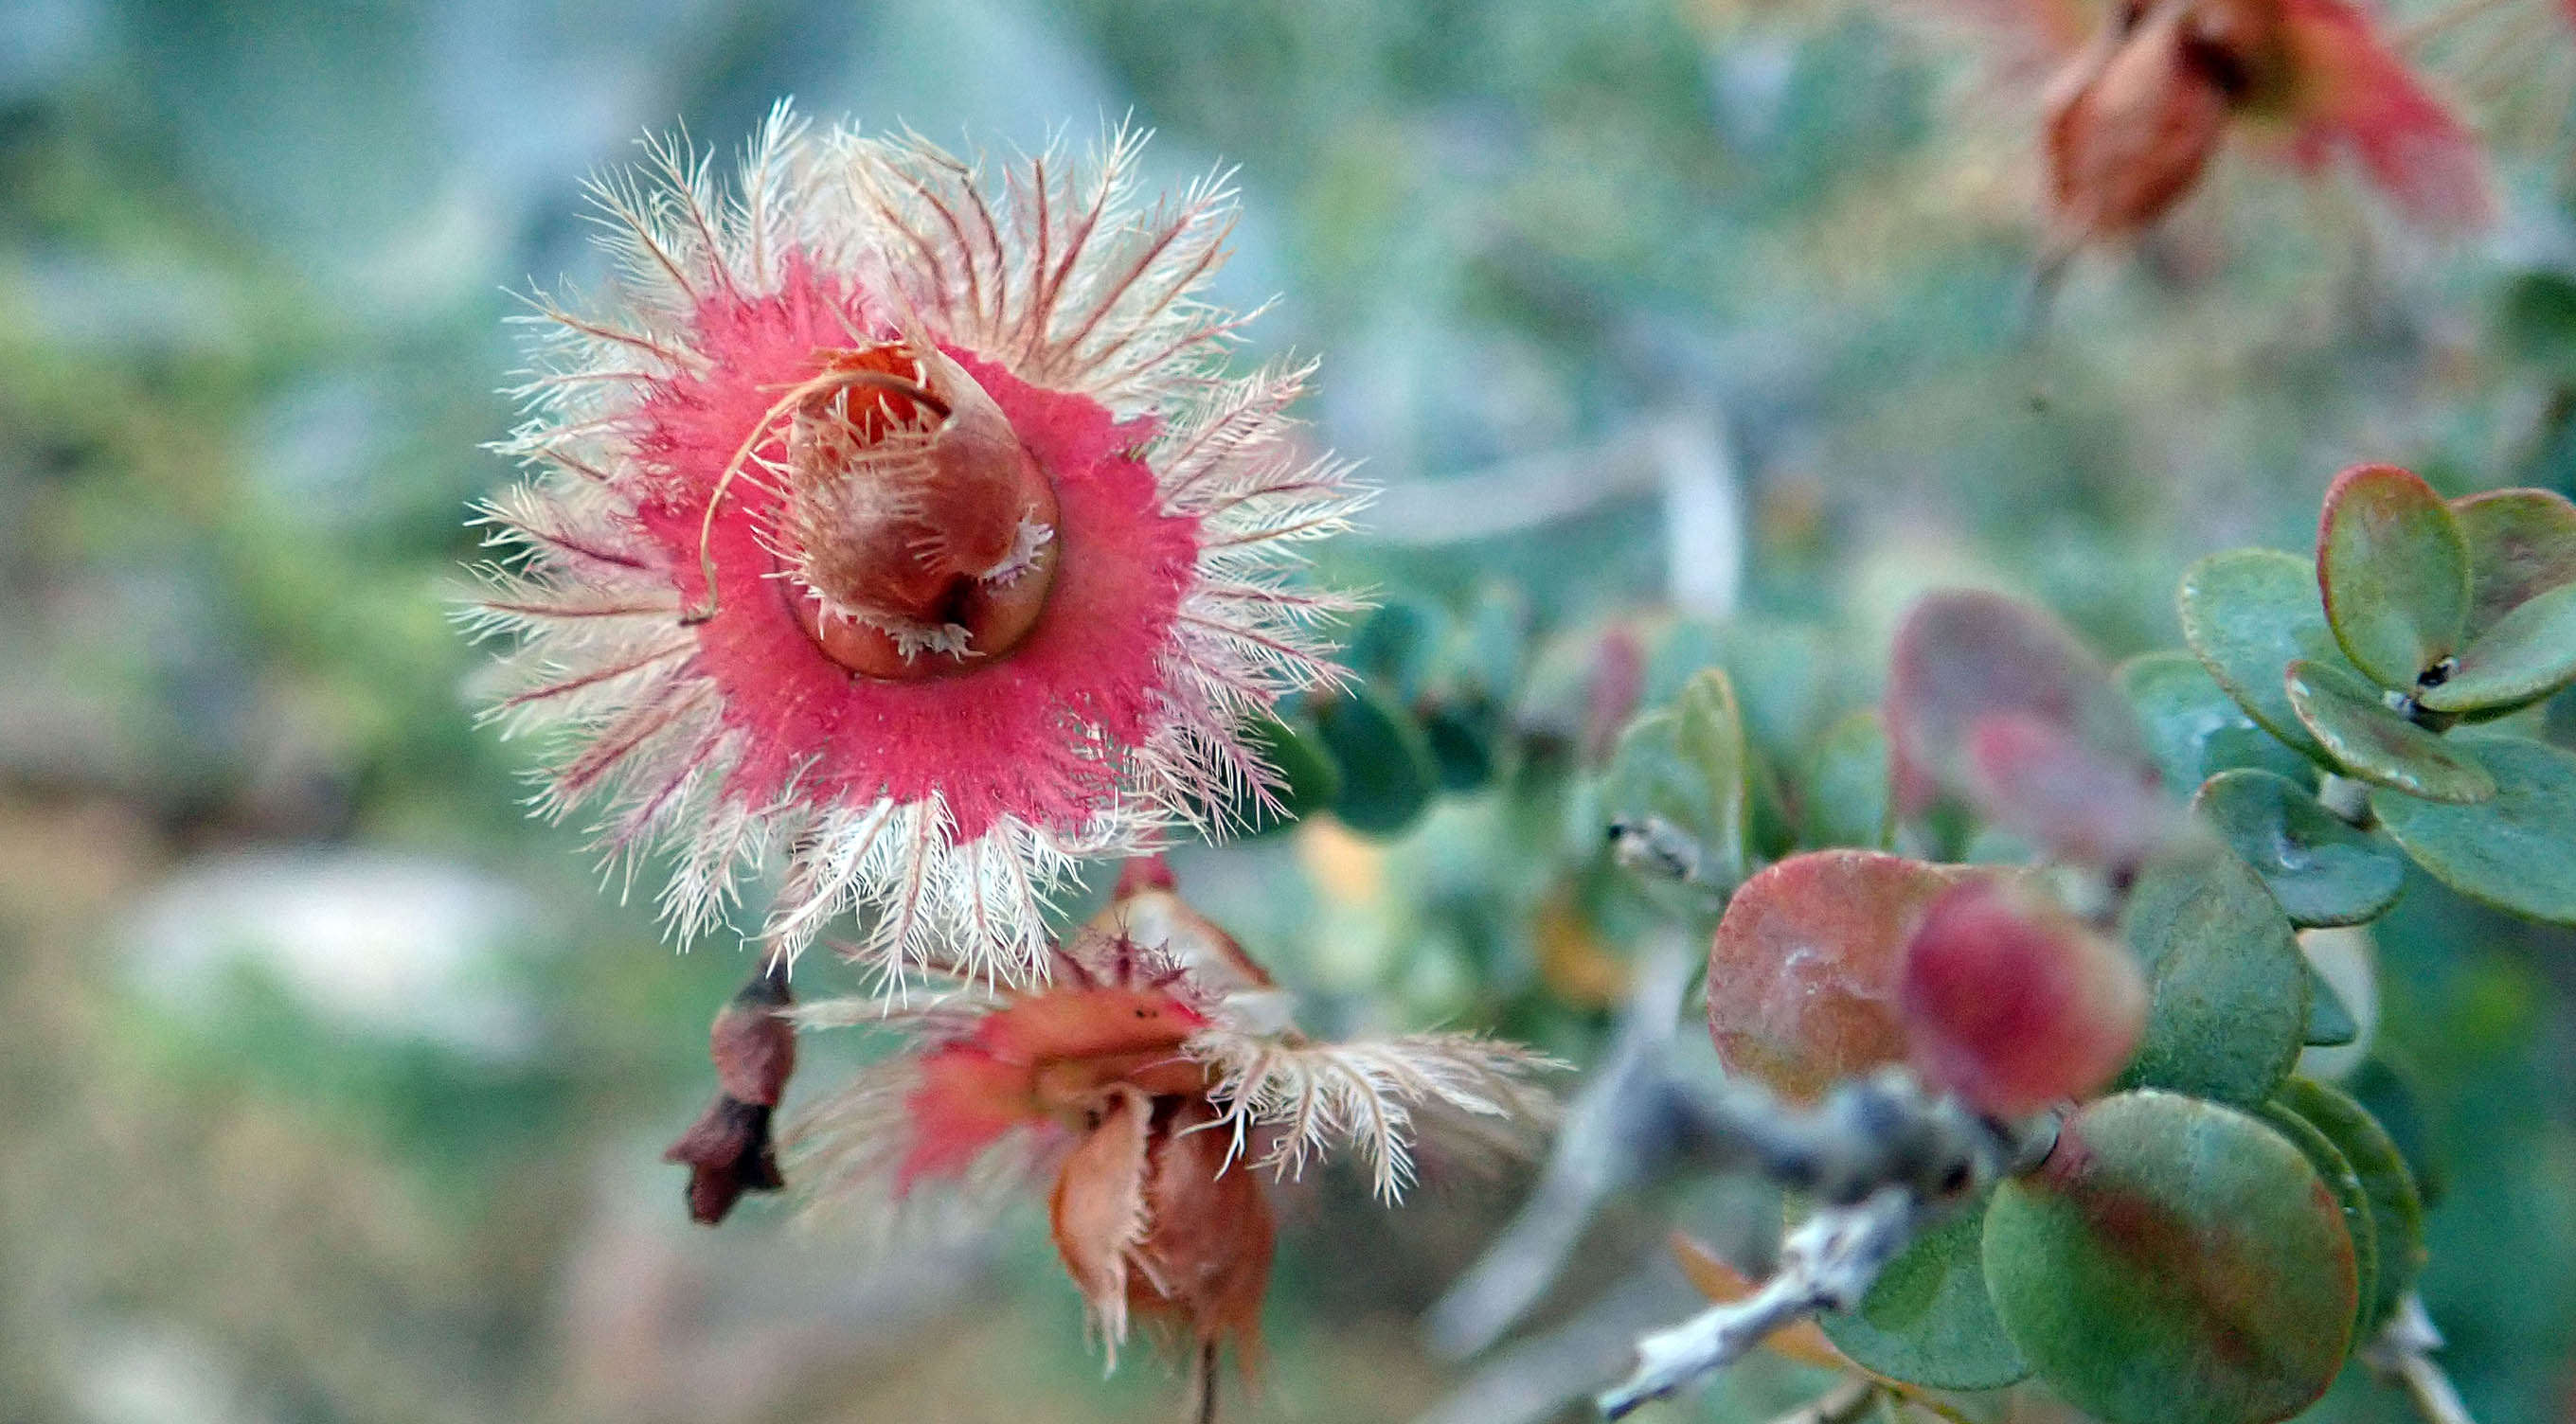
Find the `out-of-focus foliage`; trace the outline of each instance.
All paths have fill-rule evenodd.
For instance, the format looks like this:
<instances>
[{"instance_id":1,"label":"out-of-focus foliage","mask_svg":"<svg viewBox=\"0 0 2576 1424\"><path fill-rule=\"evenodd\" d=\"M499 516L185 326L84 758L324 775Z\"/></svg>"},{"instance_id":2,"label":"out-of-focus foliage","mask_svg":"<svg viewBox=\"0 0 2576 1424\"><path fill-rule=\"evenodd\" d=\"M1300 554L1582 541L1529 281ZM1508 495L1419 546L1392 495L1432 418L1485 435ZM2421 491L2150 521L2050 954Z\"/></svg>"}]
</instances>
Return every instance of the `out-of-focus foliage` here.
<instances>
[{"instance_id":1,"label":"out-of-focus foliage","mask_svg":"<svg viewBox=\"0 0 2576 1424\"><path fill-rule=\"evenodd\" d=\"M1166 178L1236 162L1248 212L1224 296L1285 299L1254 339L1325 356L1318 433L1388 487L1375 536L1333 546L1327 571L1411 612L1356 650L1364 697L1290 710L1290 735L1319 743L1310 794L1346 815L1181 860L1194 895L1343 1029L1440 1019L1490 1023L1582 1064L1598 1059L1640 939L1674 918L1601 841L1604 772L1631 712L1671 707L1674 755L1721 726L1699 670L1721 666L1751 787L1742 804L1682 806L1752 858L1869 839L1887 816L1810 788L1884 785L1885 734L1867 720L1896 616L1926 586L1966 582L2035 595L2113 658L2179 645L2175 577L2216 547L2305 548L2330 474L2361 459L2407 464L2446 497L2507 484L2576 488L2576 244L2556 153L2511 162L2505 225L2484 243L2428 254L2372 229L2343 190L2234 167L2140 257L2082 263L2039 331L2024 303L2034 249L2025 138L1962 90L1960 65L1866 6L1678 0L961 1L953 4L0 0L0 1127L0 1420L1115 1419L1167 1410L1169 1379L1132 1365L1103 1387L1036 1225L874 1250L751 1208L716 1236L688 1229L658 1147L696 1108L705 1019L750 966L720 947L678 956L588 874L576 833L520 819L522 750L470 726L472 652L445 623L475 541L464 503L497 481L512 287L591 280L576 179L672 121L730 148L774 99L1008 149L1133 111ZM2477 907L2411 867L2380 942L2379 1062L2352 1085L2427 1181L2425 1295L2469 1403L2487 1424L2562 1418L2576 1374L2576 940ZM1758 1255L1779 1219L1769 1199L1661 1177L1596 1222L1523 1352L1462 1368L1423 1347L1413 1321L1500 1225L1521 1184L1426 1166L1431 1189L1394 1214L1332 1176L1287 1191L1269 1370L1247 1415L1303 1419L1541 1418L1618 1367L1629 1335L1688 1297L1660 1254L1671 1219ZM2188 666L2147 661L2120 674L2131 702L2212 708L2205 734L2154 733L2149 749L2184 791L2261 740ZM1800 1399L1805 1377L1764 1365L1668 1417L1755 1418ZM2403 1405L2346 1371L2322 1417L2395 1420ZM2531 723L2565 744L2576 710L2562 695Z\"/></svg>"}]
</instances>

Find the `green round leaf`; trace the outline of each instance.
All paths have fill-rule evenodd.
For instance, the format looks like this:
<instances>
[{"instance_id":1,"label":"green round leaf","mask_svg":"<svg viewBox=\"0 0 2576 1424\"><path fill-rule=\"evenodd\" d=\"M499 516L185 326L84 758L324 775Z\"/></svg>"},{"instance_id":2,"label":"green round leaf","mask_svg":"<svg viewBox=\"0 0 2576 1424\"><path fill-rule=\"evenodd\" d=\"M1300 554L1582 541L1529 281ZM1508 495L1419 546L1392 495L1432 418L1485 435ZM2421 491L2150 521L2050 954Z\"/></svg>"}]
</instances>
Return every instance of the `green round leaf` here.
<instances>
[{"instance_id":1,"label":"green round leaf","mask_svg":"<svg viewBox=\"0 0 2576 1424\"><path fill-rule=\"evenodd\" d=\"M1498 707L1505 705L1520 688L1528 655L1531 617L1526 598L1514 582L1498 579L1483 586L1450 642L1446 663L1450 682L1476 694L1484 703Z\"/></svg>"},{"instance_id":2,"label":"green round leaf","mask_svg":"<svg viewBox=\"0 0 2576 1424\"><path fill-rule=\"evenodd\" d=\"M2355 1043L2361 1034L2361 1025L2334 987L2309 959L2303 955L2308 991L2308 1014L2302 1034L2303 1047L2341 1047Z\"/></svg>"},{"instance_id":3,"label":"green round leaf","mask_svg":"<svg viewBox=\"0 0 2576 1424\"><path fill-rule=\"evenodd\" d=\"M1419 695L1432 675L1450 633L1450 619L1446 610L1436 603L1420 598L1395 598L1373 610L1352 636L1342 661L1395 700L1408 703Z\"/></svg>"},{"instance_id":4,"label":"green round leaf","mask_svg":"<svg viewBox=\"0 0 2576 1424\"><path fill-rule=\"evenodd\" d=\"M2393 838L2424 870L2465 895L2512 913L2552 923L2576 925L2576 755L2527 739L2499 736L2456 738L2452 744L2473 757L2499 789L2493 799L2477 805L2449 805L2378 791L2370 797L2373 810Z\"/></svg>"},{"instance_id":5,"label":"green round leaf","mask_svg":"<svg viewBox=\"0 0 2576 1424\"><path fill-rule=\"evenodd\" d=\"M2215 846L2180 851L2150 864L2137 880L2121 920L2122 936L2141 961L2151 992L2145 1035L2119 1086L2167 1088L2246 1106L2263 1101L2290 1072L2300 1048L2307 1016L2305 968L2290 923L2260 880L2237 857Z\"/></svg>"},{"instance_id":6,"label":"green round leaf","mask_svg":"<svg viewBox=\"0 0 2576 1424\"><path fill-rule=\"evenodd\" d=\"M1736 687L1748 735L1754 745L1767 751L1793 749L1836 709L1849 703L1840 693L1848 680L1830 643L1818 626L1742 613L1722 624L1696 618L1677 618L1654 640L1648 661L1644 695L1649 704L1675 695L1686 680L1705 667L1722 667Z\"/></svg>"},{"instance_id":7,"label":"green round leaf","mask_svg":"<svg viewBox=\"0 0 2576 1424\"><path fill-rule=\"evenodd\" d=\"M2505 489L2466 496L2450 505L2466 541L2470 554L2471 598L2468 626L2473 636L2540 592L2576 581L2576 504L2553 492L2534 489Z\"/></svg>"},{"instance_id":8,"label":"green round leaf","mask_svg":"<svg viewBox=\"0 0 2576 1424\"><path fill-rule=\"evenodd\" d=\"M2193 805L2244 862L2257 872L2294 924L2305 926L2358 924L2375 918L2392 906L2403 887L2405 860L2393 848L2336 817L2298 784L2268 771L2240 770L2221 773L2202 784Z\"/></svg>"},{"instance_id":9,"label":"green round leaf","mask_svg":"<svg viewBox=\"0 0 2576 1424\"><path fill-rule=\"evenodd\" d=\"M2011 832L1998 827L1988 826L1978 829L1959 852L1958 859L1963 863L1982 866L2026 866L2039 859L2039 851L2028 842Z\"/></svg>"},{"instance_id":10,"label":"green round leaf","mask_svg":"<svg viewBox=\"0 0 2576 1424\"><path fill-rule=\"evenodd\" d=\"M2413 1177L2390 1134L2354 1099L2333 1087L2295 1077L2284 1084L2275 1101L2309 1123L2331 1142L2353 1171L2371 1217L2378 1258L2373 1290L2363 1301L2358 1334L2364 1339L2374 1336L2415 1285L2427 1256L2423 1235L2423 1204Z\"/></svg>"},{"instance_id":11,"label":"green round leaf","mask_svg":"<svg viewBox=\"0 0 2576 1424\"><path fill-rule=\"evenodd\" d=\"M1813 847L1845 846L1884 850L1891 843L1894 827L1890 748L1878 713L1865 708L1845 716L1828 728L1813 751L1803 792L1806 842Z\"/></svg>"},{"instance_id":12,"label":"green round leaf","mask_svg":"<svg viewBox=\"0 0 2576 1424\"><path fill-rule=\"evenodd\" d=\"M2535 269L2517 274L2506 286L2498 308L2498 343L2517 360L2531 365L2557 380L2576 381L2576 282L2557 272Z\"/></svg>"},{"instance_id":13,"label":"green round leaf","mask_svg":"<svg viewBox=\"0 0 2576 1424\"><path fill-rule=\"evenodd\" d=\"M1908 1383L1942 1389L1979 1390L2000 1388L2028 1377L2030 1369L1997 1320L1985 1281L1982 1250L1984 1212L1980 1203L1924 1235L1886 1266L1858 1307L1817 1317L1824 1332L1843 1353L1867 1370Z\"/></svg>"},{"instance_id":14,"label":"green round leaf","mask_svg":"<svg viewBox=\"0 0 2576 1424\"><path fill-rule=\"evenodd\" d=\"M2256 1115L2301 1151L2335 1200L2354 1251L2356 1288L2353 1342L2356 1346L2368 1339L2363 1330L2375 1298L2378 1269L2378 1238L2371 1206L2363 1184L2350 1162L2327 1135L2276 1098L2257 1107Z\"/></svg>"},{"instance_id":15,"label":"green round leaf","mask_svg":"<svg viewBox=\"0 0 2576 1424\"><path fill-rule=\"evenodd\" d=\"M1487 720L1467 710L1436 705L1424 712L1419 721L1438 770L1441 787L1451 791L1468 792L1481 788L1492 778L1495 766L1495 736Z\"/></svg>"},{"instance_id":16,"label":"green round leaf","mask_svg":"<svg viewBox=\"0 0 2576 1424\"><path fill-rule=\"evenodd\" d=\"M2358 1297L2355 1251L2333 1195L2294 1144L2246 1113L2173 1094L2143 1091L2095 1101L2069 1119L2049 1160L2037 1171L2003 1183L1987 1213L1983 1256L1997 1316L2022 1354L2066 1401L2109 1424L2265 1424L2295 1415L2321 1396L2346 1358Z\"/></svg>"},{"instance_id":17,"label":"green round leaf","mask_svg":"<svg viewBox=\"0 0 2576 1424\"><path fill-rule=\"evenodd\" d=\"M2469 603L2469 550L2449 506L2417 474L2391 465L2354 467L2337 477L2325 496L2318 535L2317 570L2327 618L2339 643L2357 667L2386 687L2411 688L2420 674L2457 650L2466 623Z\"/></svg>"},{"instance_id":18,"label":"green round leaf","mask_svg":"<svg viewBox=\"0 0 2576 1424\"><path fill-rule=\"evenodd\" d=\"M1342 783L1330 809L1356 832L1388 837L1404 830L1426 809L1437 785L1438 771L1426 738L1415 721L1374 689L1365 686L1354 692L1316 699L1311 708L1321 742L1339 768Z\"/></svg>"},{"instance_id":19,"label":"green round leaf","mask_svg":"<svg viewBox=\"0 0 2576 1424\"><path fill-rule=\"evenodd\" d=\"M2226 769L2257 768L2297 778L2309 771L2311 761L2256 724L2192 653L2177 650L2141 654L2122 663L2115 671L2115 680L2139 717L2150 750L2168 786L2187 789Z\"/></svg>"},{"instance_id":20,"label":"green round leaf","mask_svg":"<svg viewBox=\"0 0 2576 1424\"><path fill-rule=\"evenodd\" d=\"M2417 696L2423 706L2440 711L2505 709L2523 705L2552 693L2576 677L2576 582L2545 591L2512 609L2462 650L2446 679L2423 689Z\"/></svg>"},{"instance_id":21,"label":"green round leaf","mask_svg":"<svg viewBox=\"0 0 2576 1424\"><path fill-rule=\"evenodd\" d=\"M2190 649L2221 687L2261 726L2290 747L2321 763L2330 759L2297 716L2284 689L2284 669L2295 659L2339 663L2344 660L2323 615L2313 564L2284 552L2248 549L2223 552L2203 558L2186 572L2179 589L2178 611Z\"/></svg>"},{"instance_id":22,"label":"green round leaf","mask_svg":"<svg viewBox=\"0 0 2576 1424\"><path fill-rule=\"evenodd\" d=\"M2367 1058L2340 1082L2343 1090L2368 1112L2392 1140L2427 1210L2438 1204L2444 1193L2445 1182L2419 1092L2409 1073L2382 1057Z\"/></svg>"},{"instance_id":23,"label":"green round leaf","mask_svg":"<svg viewBox=\"0 0 2576 1424\"><path fill-rule=\"evenodd\" d=\"M2291 663L2285 681L2288 697L2301 719L2344 771L2361 780L2430 800L2458 803L2481 802L2495 794L2495 783L2482 768L2439 735L2411 721L2385 705L2378 691L2334 668L2301 660Z\"/></svg>"}]
</instances>

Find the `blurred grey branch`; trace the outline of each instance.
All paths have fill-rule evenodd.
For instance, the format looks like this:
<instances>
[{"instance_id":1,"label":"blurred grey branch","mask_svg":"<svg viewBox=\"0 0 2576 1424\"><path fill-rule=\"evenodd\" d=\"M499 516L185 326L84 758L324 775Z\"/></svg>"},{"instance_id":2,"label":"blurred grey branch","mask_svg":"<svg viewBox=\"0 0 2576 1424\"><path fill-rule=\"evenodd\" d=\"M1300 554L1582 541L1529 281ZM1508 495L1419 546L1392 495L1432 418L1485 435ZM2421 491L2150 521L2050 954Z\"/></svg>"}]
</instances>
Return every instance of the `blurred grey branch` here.
<instances>
[{"instance_id":1,"label":"blurred grey branch","mask_svg":"<svg viewBox=\"0 0 2576 1424\"><path fill-rule=\"evenodd\" d=\"M1603 1415L1616 1420L1646 1402L1671 1393L1741 1358L1773 1333L1819 1311L1845 1309L1861 1300L1886 1264L1904 1249L1932 1208L1906 1186L1883 1187L1859 1205L1823 1208L1784 1240L1779 1267L1763 1287L1741 1300L1713 1305L1678 1325L1643 1336L1637 1343L1637 1366L1628 1380L1598 1397Z\"/></svg>"},{"instance_id":2,"label":"blurred grey branch","mask_svg":"<svg viewBox=\"0 0 2576 1424\"><path fill-rule=\"evenodd\" d=\"M1426 1328L1433 1349L1457 1360L1486 1350L1525 1315L1555 1278L1603 1198L1646 1177L1670 1143L1674 1096L1680 1089L1666 1061L1691 973L1687 948L1677 936L1652 944L1639 963L1609 1054L1571 1105L1531 1199L1484 1254L1431 1309Z\"/></svg>"},{"instance_id":3,"label":"blurred grey branch","mask_svg":"<svg viewBox=\"0 0 2576 1424\"><path fill-rule=\"evenodd\" d=\"M1455 476L1401 480L1384 489L1368 516L1368 533L1382 541L1416 547L1468 542L1537 528L1625 500L1661 493L1666 501L1666 540L1670 589L1677 603L1695 612L1720 615L1732 610L1741 574L1743 541L1738 471L1723 420L1710 408L1668 409L1637 415L1595 443L1530 455Z\"/></svg>"},{"instance_id":4,"label":"blurred grey branch","mask_svg":"<svg viewBox=\"0 0 2576 1424\"><path fill-rule=\"evenodd\" d=\"M1820 1209L1783 1242L1779 1268L1759 1291L1639 1340L1637 1367L1627 1382L1599 1397L1602 1410L1614 1418L1731 1363L1777 1329L1821 1310L1848 1308L1862 1298L1885 1265L1924 1229L2002 1174L2042 1157L2054 1140L2053 1116L2017 1127L1980 1117L1949 1097L1936 1097L1897 1067L1844 1083L1814 1109L1791 1108L1749 1082L1705 1085L1677 1073L1671 1053L1690 974L1686 944L1669 937L1652 945L1640 961L1609 1057L1571 1108L1530 1202L1479 1260L1435 1306L1426 1325L1434 1349L1458 1359L1486 1350L1530 1310L1555 1280L1594 1213L1609 1195L1647 1179L1679 1152L1719 1170L1744 1170L1817 1199ZM1457 1416L1472 1394L1491 1395L1527 1371L1497 1368L1433 1417ZM1589 1343L1570 1325L1564 1342L1531 1358L1557 1360Z\"/></svg>"}]
</instances>

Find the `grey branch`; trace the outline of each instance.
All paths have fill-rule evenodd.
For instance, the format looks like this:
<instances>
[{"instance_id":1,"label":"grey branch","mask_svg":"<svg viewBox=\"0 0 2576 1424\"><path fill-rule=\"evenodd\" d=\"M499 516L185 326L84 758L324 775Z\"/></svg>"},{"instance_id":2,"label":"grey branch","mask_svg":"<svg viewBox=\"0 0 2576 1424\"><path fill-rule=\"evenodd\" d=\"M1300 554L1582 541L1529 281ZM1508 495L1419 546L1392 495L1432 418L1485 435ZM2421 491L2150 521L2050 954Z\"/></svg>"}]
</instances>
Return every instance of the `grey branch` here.
<instances>
[{"instance_id":1,"label":"grey branch","mask_svg":"<svg viewBox=\"0 0 2576 1424\"><path fill-rule=\"evenodd\" d=\"M1681 1324L1639 1340L1637 1365L1629 1380L1599 1396L1599 1408L1612 1419L1733 1363L1777 1330L1821 1311L1847 1309L1859 1302L1885 1266L1925 1229L2001 1175L2036 1163L2053 1144L2057 1119L2050 1114L2018 1127L1979 1117L1949 1097L1933 1097L1904 1070L1892 1068L1840 1086L1812 1112L1789 1108L1752 1084L1734 1083L1698 1101L1708 1153L1819 1199L1819 1210L1784 1240L1778 1270L1759 1290L1741 1300L1711 1307Z\"/></svg>"},{"instance_id":2,"label":"grey branch","mask_svg":"<svg viewBox=\"0 0 2576 1424\"><path fill-rule=\"evenodd\" d=\"M2057 1118L2048 1114L2018 1126L1983 1118L1949 1097L1933 1097L1904 1069L1891 1068L1838 1085L1819 1108L1805 1112L1786 1107L1757 1086L1739 1081L1687 1101L1700 1154L1721 1164L1755 1172L1782 1186L1817 1197L1828 1205L1850 1205L1873 1195L1883 1186L1903 1186L1927 1202L1956 1200L2008 1172L2034 1164L2053 1146Z\"/></svg>"},{"instance_id":3,"label":"grey branch","mask_svg":"<svg viewBox=\"0 0 2576 1424\"><path fill-rule=\"evenodd\" d=\"M1890 1184L1858 1204L1822 1208L1784 1239L1778 1270L1761 1289L1739 1301L1715 1305L1678 1325L1639 1339L1637 1368L1627 1381L1599 1396L1598 1404L1605 1417L1616 1420L1646 1402L1664 1396L1740 1359L1774 1332L1820 1311L1845 1309L1859 1301L1887 1263L1913 1238L1928 1207L1908 1187Z\"/></svg>"}]
</instances>

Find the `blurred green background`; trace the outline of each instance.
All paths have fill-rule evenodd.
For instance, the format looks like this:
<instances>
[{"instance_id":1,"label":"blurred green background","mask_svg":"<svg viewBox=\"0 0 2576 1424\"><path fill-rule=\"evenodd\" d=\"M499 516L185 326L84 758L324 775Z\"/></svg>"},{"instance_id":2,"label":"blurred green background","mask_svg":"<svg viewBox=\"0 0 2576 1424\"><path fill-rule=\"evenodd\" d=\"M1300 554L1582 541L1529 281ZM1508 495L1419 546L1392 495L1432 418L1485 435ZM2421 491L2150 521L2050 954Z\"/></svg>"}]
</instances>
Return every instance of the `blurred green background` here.
<instances>
[{"instance_id":1,"label":"blurred green background","mask_svg":"<svg viewBox=\"0 0 2576 1424\"><path fill-rule=\"evenodd\" d=\"M2083 264L2041 331L2031 319L2028 138L1951 54L1836 0L938 0L0 1L0 1422L1082 1420L1168 1417L1178 1388L1141 1355L1105 1387L1034 1210L989 1230L865 1246L757 1200L717 1233L687 1227L660 1148L698 1106L706 1015L751 966L727 935L680 954L564 828L521 819L527 749L472 727L475 652L447 622L475 547L465 505L502 478L514 288L598 281L577 182L671 124L730 151L774 100L1006 153L1133 114L1165 179L1237 162L1246 213L1221 300L1283 299L1253 344L1324 356L1318 432L1389 489L1377 530L1329 552L1333 577L1458 606L1499 582L1552 630L1667 601L1735 625L1734 644L1860 703L1886 629L1914 591L1959 579L2034 592L2119 654L2176 642L2169 591L2190 556L2232 543L2304 546L2327 478L2360 458L2409 462L2448 491L2576 479L2576 237L2549 142L2506 158L2507 221L2480 245L2430 253L2383 227L2354 192L2237 160L2144 255ZM2475 912L2421 884L2386 930L2386 1044L2414 1071L2446 1180L2424 1289L2470 1401L2489 1424L2576 1416L2576 939ZM1746 1211L1722 1186L1679 1179L1615 1202L1520 1352L1457 1365L1426 1348L1416 1320L1513 1208L1525 1174L1443 1184L1389 1214L1331 1175L1286 1191L1270 1365L1239 1418L1549 1419L1683 1296L1653 1265L1664 1222ZM1577 1060L1599 1052L1608 997L1532 962L1525 926L1485 944L1457 926L1525 894L1461 797L1350 887L1350 847L1307 834L1181 857L1193 893L1339 1024L1501 1023ZM1664 1418L1758 1418L1803 1382L1760 1364ZM2348 1380L2325 1407L2341 1419L2403 1418L2395 1398ZM829 1086L836 1045L811 1054L799 1091Z\"/></svg>"}]
</instances>

